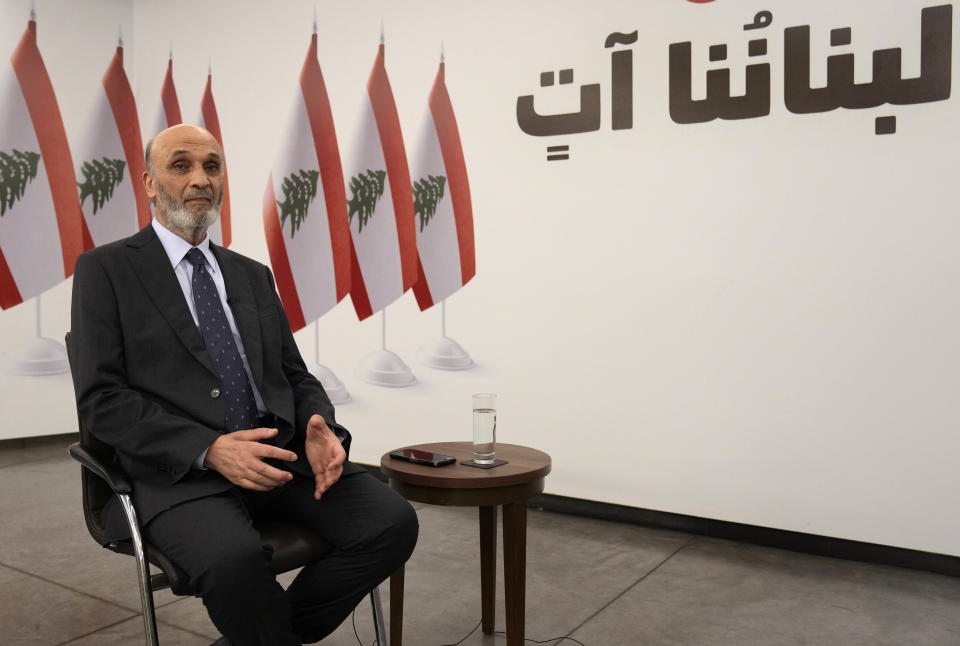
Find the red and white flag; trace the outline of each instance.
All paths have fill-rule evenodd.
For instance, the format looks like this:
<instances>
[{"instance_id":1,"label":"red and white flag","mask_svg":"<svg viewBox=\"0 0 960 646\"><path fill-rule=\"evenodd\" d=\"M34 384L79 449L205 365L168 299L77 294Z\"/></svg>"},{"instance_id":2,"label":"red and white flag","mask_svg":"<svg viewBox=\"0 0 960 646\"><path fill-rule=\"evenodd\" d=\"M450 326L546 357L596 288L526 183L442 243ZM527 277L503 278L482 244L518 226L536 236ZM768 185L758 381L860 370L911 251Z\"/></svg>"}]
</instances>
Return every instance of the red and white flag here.
<instances>
[{"instance_id":1,"label":"red and white flag","mask_svg":"<svg viewBox=\"0 0 960 646\"><path fill-rule=\"evenodd\" d=\"M39 294L72 275L76 259L83 250L82 222L69 147L53 88L37 46L35 21L31 19L10 60L12 64L0 74L0 213L0 307L7 309Z\"/></svg>"},{"instance_id":2,"label":"red and white flag","mask_svg":"<svg viewBox=\"0 0 960 646\"><path fill-rule=\"evenodd\" d=\"M229 247L232 240L231 215L230 207L229 186L226 166L224 166L224 175L223 198L220 211L220 215L216 222L207 230L212 241L224 247ZM208 77L202 98L198 123L212 134L223 149L223 143L217 111L212 92L212 73L208 72Z\"/></svg>"},{"instance_id":3,"label":"red and white flag","mask_svg":"<svg viewBox=\"0 0 960 646\"><path fill-rule=\"evenodd\" d=\"M314 32L303 65L281 148L267 183L263 201L263 217L267 245L280 296L292 329L299 330L334 307L350 291L350 243L343 175L331 110L317 55L317 36Z\"/></svg>"},{"instance_id":4,"label":"red and white flag","mask_svg":"<svg viewBox=\"0 0 960 646\"><path fill-rule=\"evenodd\" d=\"M352 250L351 296L358 318L362 320L379 311L398 298L416 282L417 268L416 238L410 177L398 115L384 62L384 46L381 42L367 85L346 178Z\"/></svg>"},{"instance_id":5,"label":"red and white flag","mask_svg":"<svg viewBox=\"0 0 960 646\"><path fill-rule=\"evenodd\" d=\"M418 278L413 290L420 309L424 310L445 299L464 285L475 275L475 256L472 205L466 167L456 120L445 82L445 63L441 61L429 98L412 165L412 184L418 251Z\"/></svg>"},{"instance_id":6,"label":"red and white flag","mask_svg":"<svg viewBox=\"0 0 960 646\"><path fill-rule=\"evenodd\" d=\"M90 248L129 236L148 224L151 219L150 205L143 186L144 156L140 127L134 97L123 67L123 45L117 47L114 55L102 80L102 90L97 93L94 108L80 146L76 148L76 178L85 225L84 236L85 248Z\"/></svg>"},{"instance_id":7,"label":"red and white flag","mask_svg":"<svg viewBox=\"0 0 960 646\"><path fill-rule=\"evenodd\" d=\"M171 53L168 64L161 91L161 97L160 106L152 136L155 136L167 128L182 123L182 118L175 86L173 78L172 63L172 53Z\"/></svg>"}]
</instances>

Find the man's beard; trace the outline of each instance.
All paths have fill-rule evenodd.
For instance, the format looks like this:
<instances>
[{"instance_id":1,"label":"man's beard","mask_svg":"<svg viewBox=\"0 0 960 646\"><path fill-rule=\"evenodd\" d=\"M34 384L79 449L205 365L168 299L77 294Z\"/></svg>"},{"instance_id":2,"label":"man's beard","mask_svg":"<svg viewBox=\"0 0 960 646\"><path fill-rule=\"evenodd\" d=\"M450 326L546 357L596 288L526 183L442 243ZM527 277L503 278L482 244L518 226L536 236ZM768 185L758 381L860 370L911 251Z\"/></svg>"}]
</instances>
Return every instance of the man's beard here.
<instances>
[{"instance_id":1,"label":"man's beard","mask_svg":"<svg viewBox=\"0 0 960 646\"><path fill-rule=\"evenodd\" d=\"M222 201L222 194L209 209L199 212L191 211L185 207L185 200L197 197L214 197L212 189L194 191L180 199L178 199L166 191L158 181L156 187L156 208L165 214L170 231L190 233L200 230L206 231L217 219Z\"/></svg>"}]
</instances>

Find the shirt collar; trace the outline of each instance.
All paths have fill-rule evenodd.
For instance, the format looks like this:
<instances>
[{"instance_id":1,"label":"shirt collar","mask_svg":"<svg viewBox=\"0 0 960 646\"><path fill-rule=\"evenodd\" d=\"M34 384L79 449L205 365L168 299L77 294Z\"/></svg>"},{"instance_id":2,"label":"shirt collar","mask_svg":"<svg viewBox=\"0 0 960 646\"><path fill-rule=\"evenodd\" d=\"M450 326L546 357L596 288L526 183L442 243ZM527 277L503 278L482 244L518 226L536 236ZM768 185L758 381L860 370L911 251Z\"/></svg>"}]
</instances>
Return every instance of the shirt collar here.
<instances>
[{"instance_id":1,"label":"shirt collar","mask_svg":"<svg viewBox=\"0 0 960 646\"><path fill-rule=\"evenodd\" d=\"M165 227L154 217L151 223L173 267L177 267L190 249L194 248L191 244ZM210 249L210 236L205 236L203 240L196 246L203 254L206 259L208 267L214 272L218 271L218 264Z\"/></svg>"}]
</instances>

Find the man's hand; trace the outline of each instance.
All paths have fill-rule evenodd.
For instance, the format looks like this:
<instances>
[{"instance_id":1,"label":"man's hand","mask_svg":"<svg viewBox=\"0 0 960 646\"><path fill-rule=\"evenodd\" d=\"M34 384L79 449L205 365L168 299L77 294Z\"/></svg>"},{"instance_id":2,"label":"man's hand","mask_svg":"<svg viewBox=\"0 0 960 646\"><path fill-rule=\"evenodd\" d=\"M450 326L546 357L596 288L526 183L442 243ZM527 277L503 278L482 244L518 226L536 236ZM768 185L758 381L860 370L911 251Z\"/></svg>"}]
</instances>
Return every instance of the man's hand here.
<instances>
[{"instance_id":1,"label":"man's hand","mask_svg":"<svg viewBox=\"0 0 960 646\"><path fill-rule=\"evenodd\" d=\"M323 417L315 414L309 420L306 431L305 448L307 459L315 476L316 486L314 496L318 501L324 492L337 481L342 473L343 463L346 458L346 453L339 440L326 423Z\"/></svg>"},{"instance_id":2,"label":"man's hand","mask_svg":"<svg viewBox=\"0 0 960 646\"><path fill-rule=\"evenodd\" d=\"M204 465L217 471L231 482L241 487L258 491L268 491L285 483L292 478L292 474L269 465L262 460L272 458L291 462L297 459L296 453L269 445L260 443L259 440L271 438L277 434L277 428L258 428L223 434L211 444L204 460Z\"/></svg>"}]
</instances>

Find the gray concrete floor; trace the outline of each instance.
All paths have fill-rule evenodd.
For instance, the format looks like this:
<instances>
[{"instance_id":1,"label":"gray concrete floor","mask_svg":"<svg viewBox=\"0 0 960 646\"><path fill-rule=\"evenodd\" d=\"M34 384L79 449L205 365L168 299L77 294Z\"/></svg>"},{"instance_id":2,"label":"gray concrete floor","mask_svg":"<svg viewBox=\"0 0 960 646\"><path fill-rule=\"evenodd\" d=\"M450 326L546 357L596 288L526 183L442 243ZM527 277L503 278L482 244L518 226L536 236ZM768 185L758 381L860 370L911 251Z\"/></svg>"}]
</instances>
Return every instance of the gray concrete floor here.
<instances>
[{"instance_id":1,"label":"gray concrete floor","mask_svg":"<svg viewBox=\"0 0 960 646\"><path fill-rule=\"evenodd\" d=\"M956 646L960 645L960 578L813 556L683 534L530 510L528 531L527 638L563 646L576 642L550 639L568 635L588 646L724 646L728 645L787 646ZM28 445L7 442L0 446L0 639L3 645L124 645L144 643L133 560L99 548L88 536L80 512L79 466L66 455L67 439L58 438ZM421 528L419 544L406 570L405 643L411 646L431 646L457 643L480 621L477 515L475 510L417 505ZM176 597L165 591L155 594L162 645L208 645L218 636L198 599ZM356 628L365 646L375 639L367 600L355 612ZM358 644L350 619L323 644L346 646ZM462 641L463 645L506 644L503 635L484 636L477 631ZM498 630L503 630L502 589L498 591ZM388 586L383 586L384 603L389 607Z\"/></svg>"}]
</instances>

